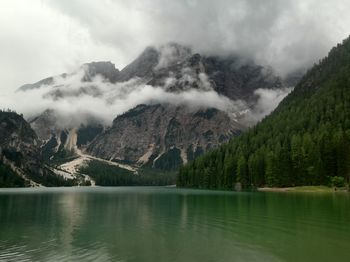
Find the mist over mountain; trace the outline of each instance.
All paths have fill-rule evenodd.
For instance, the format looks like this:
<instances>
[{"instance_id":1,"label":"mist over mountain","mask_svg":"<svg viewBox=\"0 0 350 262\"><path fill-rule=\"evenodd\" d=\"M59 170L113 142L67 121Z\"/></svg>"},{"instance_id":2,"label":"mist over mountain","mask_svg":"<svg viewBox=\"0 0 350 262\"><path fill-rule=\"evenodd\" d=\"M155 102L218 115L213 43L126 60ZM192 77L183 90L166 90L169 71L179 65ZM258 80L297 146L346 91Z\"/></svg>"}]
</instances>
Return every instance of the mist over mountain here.
<instances>
[{"instance_id":1,"label":"mist over mountain","mask_svg":"<svg viewBox=\"0 0 350 262\"><path fill-rule=\"evenodd\" d=\"M36 134L45 162L71 173L78 173L78 167L91 160L95 160L125 168L132 173L143 167L174 169L195 157L228 141L256 124L270 114L293 89L308 68L326 53L327 49L343 37L350 23L346 10L350 7L345 1L336 0L337 4L319 3L313 0L283 3L276 0L263 1L228 0L210 1L129 1L125 4L121 1L35 1L30 4L15 0L0 12L2 25L0 32L0 48L3 54L0 64L2 79L0 102L2 108L11 108L22 114ZM10 13L16 13L19 18L13 19Z\"/></svg>"},{"instance_id":2,"label":"mist over mountain","mask_svg":"<svg viewBox=\"0 0 350 262\"><path fill-rule=\"evenodd\" d=\"M271 68L257 65L252 61L236 55L220 56L210 56L194 53L190 47L173 42L155 47L148 47L133 61L120 71L110 62L97 62L87 63L72 72L46 78L35 83L21 86L13 96L13 107L20 108L43 143L44 151L48 153L50 159L56 155L63 149L68 150L84 149L88 153L100 158L136 165L145 165L173 169L192 158L228 140L233 136L237 135L272 111L278 104L292 89L292 85L298 77L294 74L290 79L277 76ZM83 138L85 132L89 133L89 139ZM85 142L77 144L78 139Z\"/></svg>"},{"instance_id":3,"label":"mist over mountain","mask_svg":"<svg viewBox=\"0 0 350 262\"><path fill-rule=\"evenodd\" d=\"M120 69L124 67L147 46L154 46L173 41L193 47L194 52L209 55L226 55L238 54L247 59L253 60L256 64L272 66L279 76L308 68L326 54L330 48L347 36L350 23L348 12L350 5L348 1L340 0L331 1L301 0L283 2L278 0L258 1L237 0L233 1L224 0L214 1L182 0L174 2L170 0L122 1L115 0L111 1L77 0L70 1L38 0L27 1L13 0L5 4L0 11L1 22L0 39L1 59L0 63L2 84L0 88L0 93L5 94L15 90L18 86L64 72L70 72L84 63L91 61L111 61Z\"/></svg>"},{"instance_id":4,"label":"mist over mountain","mask_svg":"<svg viewBox=\"0 0 350 262\"><path fill-rule=\"evenodd\" d=\"M233 114L247 110L248 117L257 121L272 110L274 105L286 94L291 90L288 82L275 75L270 68L255 65L252 61L246 61L236 56L221 57L215 56L204 56L192 53L191 48L173 43L157 47L148 47L130 64L120 71L110 62L96 62L85 64L75 71L44 79L36 83L23 85L13 96L12 101L7 97L4 104L24 113L29 118L33 118L47 109L55 110L57 117L57 125L63 127L76 127L93 119L98 119L103 125L110 125L115 117L127 111L140 104L169 103L175 105L185 105L191 109L206 108L215 108ZM266 96L266 87L270 95ZM32 103L23 103L28 100ZM275 100L276 96L281 98Z\"/></svg>"}]
</instances>

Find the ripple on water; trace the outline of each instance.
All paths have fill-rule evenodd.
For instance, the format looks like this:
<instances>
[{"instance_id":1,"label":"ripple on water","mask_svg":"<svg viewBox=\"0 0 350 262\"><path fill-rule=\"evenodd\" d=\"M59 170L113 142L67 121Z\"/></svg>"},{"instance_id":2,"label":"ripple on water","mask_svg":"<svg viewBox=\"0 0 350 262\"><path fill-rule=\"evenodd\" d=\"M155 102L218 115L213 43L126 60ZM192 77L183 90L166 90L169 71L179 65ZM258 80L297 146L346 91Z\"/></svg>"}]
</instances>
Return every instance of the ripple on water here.
<instances>
[{"instance_id":1,"label":"ripple on water","mask_svg":"<svg viewBox=\"0 0 350 262\"><path fill-rule=\"evenodd\" d=\"M40 244L38 248L34 249L30 249L27 245L19 245L11 243L8 241L2 241L0 244L0 261L13 262L31 262L42 261L51 262L63 261L61 262L70 261L97 261L101 262L110 261L124 261L124 260L115 256L111 256L102 243L90 243L86 246L76 247L71 246L63 250L57 246L57 243L52 243L55 241L48 241Z\"/></svg>"},{"instance_id":2,"label":"ripple on water","mask_svg":"<svg viewBox=\"0 0 350 262\"><path fill-rule=\"evenodd\" d=\"M67 189L35 191L26 190L23 194L0 192L0 261L41 261L45 262L62 261L119 261L142 262L165 261L173 262L184 261L309 261L312 254L315 261L328 261L335 253L338 260L348 257L350 238L350 224L349 199L335 199L331 196L287 195L244 193L240 194L227 192L145 188L100 188L96 189Z\"/></svg>"}]
</instances>

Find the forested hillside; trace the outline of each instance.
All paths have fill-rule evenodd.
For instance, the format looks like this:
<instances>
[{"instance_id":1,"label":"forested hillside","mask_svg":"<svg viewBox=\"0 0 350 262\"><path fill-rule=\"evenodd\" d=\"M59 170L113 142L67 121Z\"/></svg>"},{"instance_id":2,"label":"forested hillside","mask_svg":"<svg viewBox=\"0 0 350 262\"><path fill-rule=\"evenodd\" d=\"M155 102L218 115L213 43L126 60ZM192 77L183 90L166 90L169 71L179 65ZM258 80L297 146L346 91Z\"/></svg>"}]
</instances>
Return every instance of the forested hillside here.
<instances>
[{"instance_id":1,"label":"forested hillside","mask_svg":"<svg viewBox=\"0 0 350 262\"><path fill-rule=\"evenodd\" d=\"M23 118L23 116L11 111L4 111L0 110L0 187L17 187L42 185L47 186L70 186L75 185L76 182L72 180L65 180L62 176L58 176L45 166L41 156L41 149L39 146L35 132L31 129L30 125Z\"/></svg>"},{"instance_id":2,"label":"forested hillside","mask_svg":"<svg viewBox=\"0 0 350 262\"><path fill-rule=\"evenodd\" d=\"M274 112L248 131L219 148L208 153L183 167L179 172L177 185L183 187L233 189L236 182L240 182L245 187L276 186L283 187L288 186L329 184L332 177L341 177L349 181L350 159L350 37L331 50L327 57L322 60L310 70L306 74L288 97L286 97Z\"/></svg>"}]
</instances>

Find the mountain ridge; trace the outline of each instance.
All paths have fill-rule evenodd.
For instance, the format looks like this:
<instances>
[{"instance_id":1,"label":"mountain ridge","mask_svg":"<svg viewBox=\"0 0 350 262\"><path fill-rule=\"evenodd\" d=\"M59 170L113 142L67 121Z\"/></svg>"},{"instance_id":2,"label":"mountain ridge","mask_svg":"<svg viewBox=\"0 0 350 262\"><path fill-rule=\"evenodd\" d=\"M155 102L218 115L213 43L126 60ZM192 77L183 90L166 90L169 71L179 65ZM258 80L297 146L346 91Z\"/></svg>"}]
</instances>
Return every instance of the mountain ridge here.
<instances>
[{"instance_id":1,"label":"mountain ridge","mask_svg":"<svg viewBox=\"0 0 350 262\"><path fill-rule=\"evenodd\" d=\"M66 121L69 124L61 128L60 123L64 122L58 111L48 108L42 113L28 119L32 127L36 132L43 144L46 159L50 161L64 156L71 160L71 148L67 143L71 128L77 129L77 141L85 141L73 146L96 157L108 160L123 161L136 166L144 165L157 166L168 166L173 169L184 163L193 156L217 146L245 130L244 115L256 105L259 98L256 91L260 89L275 90L282 89L285 85L284 80L274 74L271 69L257 65L250 61L244 61L237 56L208 56L195 53L189 48L175 43L171 43L160 47L148 47L133 61L121 70L116 69L112 62L95 62L84 64L80 69L80 74L71 73L61 74L57 83L54 77L45 79L19 90L28 93L42 84L46 86L43 98L55 101L61 101L86 97L90 97L94 99L106 99L106 103L113 103L111 99L116 96L124 96L133 90L133 84L157 88L166 94L176 95L188 92L200 92L218 96L218 101L223 99L233 107L230 112L218 108L218 104L208 105L204 102L199 101L202 105L198 106L192 105L175 104L171 106L172 101L146 101L147 105L140 115L140 119L150 119L149 114L157 104L162 104L162 110L155 110L155 119L167 116L169 121L159 130L152 128L144 121L136 120L131 115L138 109L139 104L114 117L114 121L108 126L100 126L99 120L92 115L86 115L87 120L82 124L71 125L79 116L69 116ZM133 137L131 131L135 121L142 121L137 133L143 134L145 144L133 145L134 157L119 146L127 143L128 137ZM164 143L170 123L174 123L171 128L173 133L177 135L176 142L171 145ZM197 117L201 110L210 110L218 116L208 119ZM155 164L160 159L169 163L173 161L178 164ZM116 134L116 122L123 126ZM186 124L190 118L197 124ZM104 97L106 87L111 93ZM89 133L89 139L80 139L82 133L85 138ZM153 140L157 133L160 137ZM192 138L186 138L188 132ZM210 129L204 127L204 122ZM102 82L105 86L100 87ZM193 97L191 101L197 100Z\"/></svg>"}]
</instances>

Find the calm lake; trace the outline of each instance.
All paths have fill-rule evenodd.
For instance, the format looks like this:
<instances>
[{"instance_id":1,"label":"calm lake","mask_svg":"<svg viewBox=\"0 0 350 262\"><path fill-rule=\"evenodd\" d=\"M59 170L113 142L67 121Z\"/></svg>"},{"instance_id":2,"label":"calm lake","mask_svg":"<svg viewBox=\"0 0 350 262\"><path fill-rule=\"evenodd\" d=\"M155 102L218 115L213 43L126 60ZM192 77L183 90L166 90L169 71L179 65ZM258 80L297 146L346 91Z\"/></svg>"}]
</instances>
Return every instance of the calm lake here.
<instances>
[{"instance_id":1,"label":"calm lake","mask_svg":"<svg viewBox=\"0 0 350 262\"><path fill-rule=\"evenodd\" d=\"M170 261L350 261L350 195L345 193L330 194L324 193L241 193L179 189L159 187L139 187L95 188L30 189L0 189L0 261L141 261L145 262Z\"/></svg>"}]
</instances>

